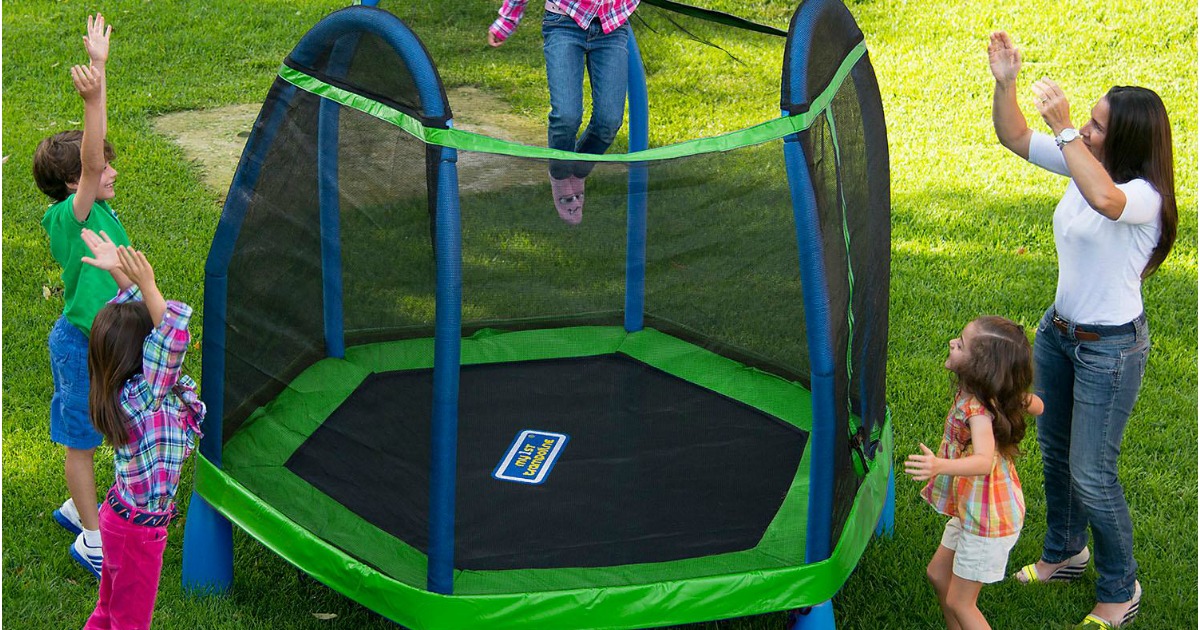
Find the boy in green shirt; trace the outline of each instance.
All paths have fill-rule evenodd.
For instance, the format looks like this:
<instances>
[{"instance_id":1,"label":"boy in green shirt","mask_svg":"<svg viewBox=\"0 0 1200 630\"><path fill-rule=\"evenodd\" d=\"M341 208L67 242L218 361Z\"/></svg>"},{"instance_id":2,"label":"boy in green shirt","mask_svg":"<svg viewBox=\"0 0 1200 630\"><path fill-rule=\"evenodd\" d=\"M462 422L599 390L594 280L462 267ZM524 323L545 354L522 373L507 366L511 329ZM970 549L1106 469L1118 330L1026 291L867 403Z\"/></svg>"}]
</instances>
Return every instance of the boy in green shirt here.
<instances>
[{"instance_id":1,"label":"boy in green shirt","mask_svg":"<svg viewBox=\"0 0 1200 630\"><path fill-rule=\"evenodd\" d=\"M117 245L129 245L128 234L107 202L114 197L113 184L117 174L109 162L115 157L106 139L106 72L111 26L106 28L104 18L99 14L88 18L87 33L83 38L91 65L71 67L72 80L85 105L84 130L61 132L42 141L34 153L33 176L39 188L54 200L41 222L49 237L51 253L63 269L65 308L48 337L54 389L50 407L50 439L66 447L65 475L70 497L53 515L58 524L78 535L69 550L72 557L99 578L103 555L98 527L96 486L94 476L94 451L103 439L93 426L88 412L89 378L87 361L88 337L95 314L117 293L117 283L109 273L82 263L81 259L90 253L80 235L84 228L106 233Z\"/></svg>"}]
</instances>

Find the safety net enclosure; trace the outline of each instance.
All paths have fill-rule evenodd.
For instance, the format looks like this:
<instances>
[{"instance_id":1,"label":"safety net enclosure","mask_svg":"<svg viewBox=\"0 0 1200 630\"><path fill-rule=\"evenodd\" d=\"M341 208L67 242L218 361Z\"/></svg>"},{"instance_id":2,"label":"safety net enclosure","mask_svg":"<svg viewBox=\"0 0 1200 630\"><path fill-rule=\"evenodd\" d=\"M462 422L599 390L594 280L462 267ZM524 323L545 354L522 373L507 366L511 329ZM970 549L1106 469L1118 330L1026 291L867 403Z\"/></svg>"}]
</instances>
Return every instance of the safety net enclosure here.
<instances>
[{"instance_id":1,"label":"safety net enclosure","mask_svg":"<svg viewBox=\"0 0 1200 630\"><path fill-rule=\"evenodd\" d=\"M229 520L322 582L408 628L649 627L825 605L853 570L887 506L892 432L884 398L890 241L888 154L880 96L861 31L838 0L804 1L784 31L662 0L643 0L630 43L627 152L581 156L457 129L439 72L417 34L391 12L357 5L331 14L306 34L283 63L246 145L206 265L203 389L210 411L185 538L184 584L224 589L230 582ZM668 59L647 74L637 43L657 38L701 41L728 56L769 54L778 60L782 84L754 86L771 117L740 130L656 146L646 78L670 72ZM582 224L566 225L552 208L547 168L552 159L590 163Z\"/></svg>"}]
</instances>

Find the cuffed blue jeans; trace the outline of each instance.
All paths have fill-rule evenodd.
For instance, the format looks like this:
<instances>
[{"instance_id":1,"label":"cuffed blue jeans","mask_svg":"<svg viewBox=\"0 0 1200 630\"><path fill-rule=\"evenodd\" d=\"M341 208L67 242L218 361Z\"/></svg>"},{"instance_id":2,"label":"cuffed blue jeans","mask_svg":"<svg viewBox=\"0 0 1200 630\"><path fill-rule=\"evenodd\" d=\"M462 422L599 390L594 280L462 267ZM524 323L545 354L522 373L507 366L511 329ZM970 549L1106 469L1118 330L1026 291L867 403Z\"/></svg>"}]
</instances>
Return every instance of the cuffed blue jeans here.
<instances>
[{"instance_id":1,"label":"cuffed blue jeans","mask_svg":"<svg viewBox=\"0 0 1200 630\"><path fill-rule=\"evenodd\" d=\"M594 154L603 154L614 141L623 121L628 77L628 40L631 30L628 23L607 34L603 32L599 19L593 19L586 30L579 27L569 16L546 12L542 27L548 84L551 106L548 128L548 148ZM570 176L587 177L595 163L554 160L550 164L550 175L556 179L564 179ZM592 115L582 136L576 139L583 117L583 77L586 66L592 92Z\"/></svg>"},{"instance_id":2,"label":"cuffed blue jeans","mask_svg":"<svg viewBox=\"0 0 1200 630\"><path fill-rule=\"evenodd\" d=\"M1094 563L1099 576L1096 586L1098 602L1126 602L1133 598L1137 566L1132 550L1133 543L1131 517L1116 469L1122 438L1140 388L1150 346L1148 329L1144 314L1125 326L1099 326L1067 324L1064 332L1053 322L1054 308L1047 310L1039 325L1034 346L1036 392L1044 401L1045 409L1037 424L1038 442L1042 452L1047 511L1047 526L1042 559L1050 563L1060 563L1082 550L1087 543L1089 525L1094 539ZM1078 330L1100 334L1099 340L1079 340Z\"/></svg>"}]
</instances>

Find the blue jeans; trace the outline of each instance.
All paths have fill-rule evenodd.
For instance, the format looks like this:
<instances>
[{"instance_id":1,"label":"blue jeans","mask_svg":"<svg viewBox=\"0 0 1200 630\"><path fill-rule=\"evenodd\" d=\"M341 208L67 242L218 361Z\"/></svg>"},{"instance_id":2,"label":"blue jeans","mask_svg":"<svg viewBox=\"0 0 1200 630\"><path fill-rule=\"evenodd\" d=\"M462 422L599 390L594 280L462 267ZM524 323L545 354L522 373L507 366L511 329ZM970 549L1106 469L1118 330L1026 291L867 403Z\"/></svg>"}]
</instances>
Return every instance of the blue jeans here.
<instances>
[{"instance_id":1,"label":"blue jeans","mask_svg":"<svg viewBox=\"0 0 1200 630\"><path fill-rule=\"evenodd\" d=\"M1062 562L1082 550L1087 543L1089 524L1094 538L1094 563L1099 576L1096 586L1098 602L1125 602L1133 598L1137 565L1132 552L1132 526L1128 506L1116 470L1123 434L1140 389L1150 345L1148 329L1144 315L1123 326L1097 326L1066 324L1066 332L1053 323L1054 308L1048 310L1039 324L1034 345L1036 393L1045 401L1045 411L1037 423L1038 442L1042 452L1047 511L1047 526L1042 559L1050 563ZM1078 331L1099 333L1099 340L1079 340Z\"/></svg>"},{"instance_id":2,"label":"blue jeans","mask_svg":"<svg viewBox=\"0 0 1200 630\"><path fill-rule=\"evenodd\" d=\"M546 12L542 27L548 84L551 106L548 128L548 148L594 154L603 154L614 140L623 120L628 77L628 39L632 30L627 22L607 35L603 32L599 19L593 19L587 30L581 29L569 16ZM595 163L554 160L550 165L551 176L556 179L564 179L570 176L587 177ZM592 115L582 136L576 139L583 115L583 77L586 64L592 92Z\"/></svg>"}]
</instances>

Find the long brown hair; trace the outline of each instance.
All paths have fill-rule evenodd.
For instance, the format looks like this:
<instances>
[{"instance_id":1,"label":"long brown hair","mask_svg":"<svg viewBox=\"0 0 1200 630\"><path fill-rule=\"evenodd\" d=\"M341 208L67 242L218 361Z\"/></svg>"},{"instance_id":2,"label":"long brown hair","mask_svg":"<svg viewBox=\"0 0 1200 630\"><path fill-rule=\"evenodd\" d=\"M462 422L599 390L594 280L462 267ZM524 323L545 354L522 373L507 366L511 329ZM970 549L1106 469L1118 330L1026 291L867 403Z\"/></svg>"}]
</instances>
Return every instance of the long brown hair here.
<instances>
[{"instance_id":1,"label":"long brown hair","mask_svg":"<svg viewBox=\"0 0 1200 630\"><path fill-rule=\"evenodd\" d=\"M1010 459L1020 454L1019 445L1026 432L1025 419L1028 391L1033 381L1032 348L1021 325L999 316L983 316L974 320L976 332L969 347L967 364L955 372L960 387L980 400L993 416L992 428L997 452Z\"/></svg>"},{"instance_id":2,"label":"long brown hair","mask_svg":"<svg viewBox=\"0 0 1200 630\"><path fill-rule=\"evenodd\" d=\"M128 417L121 407L119 397L125 383L143 369L143 342L153 329L152 319L144 301L107 304L96 316L92 325L88 351L88 365L90 376L89 404L93 425L114 446L123 446L129 442Z\"/></svg>"},{"instance_id":3,"label":"long brown hair","mask_svg":"<svg viewBox=\"0 0 1200 630\"><path fill-rule=\"evenodd\" d=\"M1146 88L1130 86L1114 86L1105 96L1109 106L1109 121L1103 145L1103 166L1117 184L1140 178L1147 180L1162 197L1160 238L1141 274L1142 280L1152 275L1167 257L1176 239L1178 216L1175 194L1172 134L1165 106L1158 94Z\"/></svg>"}]
</instances>

